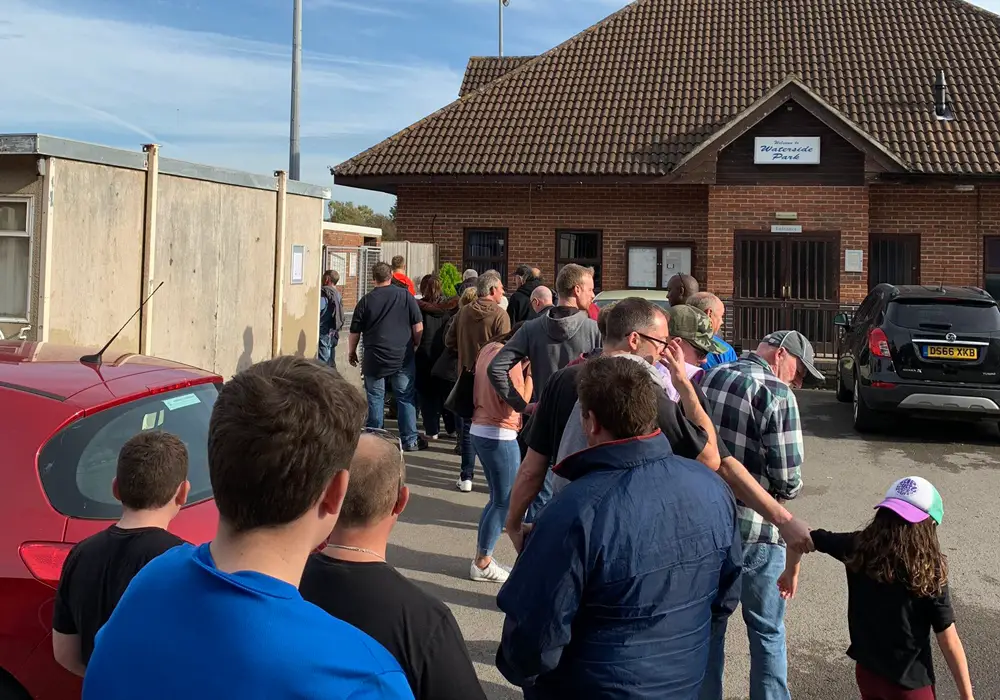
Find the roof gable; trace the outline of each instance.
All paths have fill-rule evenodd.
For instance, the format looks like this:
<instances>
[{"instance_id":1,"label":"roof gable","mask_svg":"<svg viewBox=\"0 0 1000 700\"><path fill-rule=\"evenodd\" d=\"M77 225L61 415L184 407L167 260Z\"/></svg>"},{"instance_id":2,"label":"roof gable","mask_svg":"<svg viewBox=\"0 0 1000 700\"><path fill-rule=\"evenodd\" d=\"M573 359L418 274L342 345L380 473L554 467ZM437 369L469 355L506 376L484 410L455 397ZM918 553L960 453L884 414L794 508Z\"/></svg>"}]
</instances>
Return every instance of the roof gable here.
<instances>
[{"instance_id":1,"label":"roof gable","mask_svg":"<svg viewBox=\"0 0 1000 700\"><path fill-rule=\"evenodd\" d=\"M914 172L953 174L1000 174L1000 18L960 0L784 0L778 3L755 0L637 0L598 24L335 168L340 183L364 185L365 178L484 176L575 176L660 177L671 173L701 145L795 75L801 91L878 151ZM947 73L956 121L940 122L934 115L932 90L936 73L942 69Z\"/></svg>"}]
</instances>

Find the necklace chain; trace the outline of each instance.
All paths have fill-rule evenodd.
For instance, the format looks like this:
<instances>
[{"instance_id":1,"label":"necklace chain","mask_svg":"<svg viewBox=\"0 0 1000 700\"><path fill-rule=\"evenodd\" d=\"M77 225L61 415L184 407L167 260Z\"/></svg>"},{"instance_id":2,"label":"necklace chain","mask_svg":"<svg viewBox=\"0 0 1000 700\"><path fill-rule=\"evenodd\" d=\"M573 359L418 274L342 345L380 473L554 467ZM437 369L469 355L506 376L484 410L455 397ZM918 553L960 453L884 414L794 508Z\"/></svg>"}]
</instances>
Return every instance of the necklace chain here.
<instances>
[{"instance_id":1,"label":"necklace chain","mask_svg":"<svg viewBox=\"0 0 1000 700\"><path fill-rule=\"evenodd\" d=\"M328 543L325 548L331 548L361 553L373 556L384 562L386 561L385 557L372 550L366 548Z\"/></svg>"}]
</instances>

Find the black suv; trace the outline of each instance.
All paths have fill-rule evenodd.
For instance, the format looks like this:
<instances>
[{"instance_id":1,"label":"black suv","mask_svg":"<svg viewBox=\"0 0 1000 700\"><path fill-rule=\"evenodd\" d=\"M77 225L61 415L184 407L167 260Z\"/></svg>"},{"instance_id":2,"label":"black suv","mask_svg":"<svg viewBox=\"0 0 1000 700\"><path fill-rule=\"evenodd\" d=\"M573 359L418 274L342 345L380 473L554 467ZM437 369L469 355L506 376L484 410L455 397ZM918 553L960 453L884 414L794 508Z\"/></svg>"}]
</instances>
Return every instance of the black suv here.
<instances>
[{"instance_id":1,"label":"black suv","mask_svg":"<svg viewBox=\"0 0 1000 700\"><path fill-rule=\"evenodd\" d=\"M995 300L983 290L971 287L924 286L880 284L872 290L853 315L837 314L834 324L843 327L838 362L837 399L846 402L853 401L854 427L863 432L877 427L880 417L887 412L902 412L947 419L1000 421L1000 311Z\"/></svg>"}]
</instances>

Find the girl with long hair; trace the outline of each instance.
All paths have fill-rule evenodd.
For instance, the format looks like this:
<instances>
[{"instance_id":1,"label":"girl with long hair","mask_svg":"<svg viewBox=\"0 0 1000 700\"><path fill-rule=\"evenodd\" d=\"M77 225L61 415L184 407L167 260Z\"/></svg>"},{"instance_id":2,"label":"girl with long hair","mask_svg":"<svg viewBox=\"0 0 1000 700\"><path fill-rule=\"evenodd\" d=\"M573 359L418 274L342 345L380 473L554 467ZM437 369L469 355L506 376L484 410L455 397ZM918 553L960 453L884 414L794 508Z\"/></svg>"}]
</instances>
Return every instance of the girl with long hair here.
<instances>
[{"instance_id":1,"label":"girl with long hair","mask_svg":"<svg viewBox=\"0 0 1000 700\"><path fill-rule=\"evenodd\" d=\"M511 490L521 459L517 438L522 419L521 414L503 401L489 380L488 371L489 365L510 338L522 324L518 323L508 332L493 338L480 350L475 367L474 392L474 410L470 432L472 446L482 465L489 492L489 499L480 517L477 534L477 554L470 567L470 580L503 583L510 573L492 558L494 548L501 535L508 513ZM533 388L528 361L526 359L511 368L508 374L512 385L526 402L530 400Z\"/></svg>"},{"instance_id":2,"label":"girl with long hair","mask_svg":"<svg viewBox=\"0 0 1000 700\"><path fill-rule=\"evenodd\" d=\"M446 350L444 342L447 325L456 312L459 303L457 298L447 299L443 296L441 282L436 275L428 274L421 279L419 289L421 296L417 303L422 315L424 329L420 344L415 351L416 386L426 439L433 441L441 437L442 418L446 434L453 435L456 429L453 415L443 407L444 401L452 385L433 375L433 368Z\"/></svg>"},{"instance_id":3,"label":"girl with long hair","mask_svg":"<svg viewBox=\"0 0 1000 700\"><path fill-rule=\"evenodd\" d=\"M940 547L937 532L944 514L940 494L928 480L913 475L894 482L887 492L870 524L859 532L835 533L815 529L811 534L816 549L843 562L846 566L849 596L848 617L851 644L846 654L856 661L856 679L863 700L934 700L936 694L930 639L932 629L963 700L974 700L965 652L955 626L955 618L949 591L947 560ZM786 568L778 583L783 598L790 599L796 592L801 554L789 550Z\"/></svg>"}]
</instances>

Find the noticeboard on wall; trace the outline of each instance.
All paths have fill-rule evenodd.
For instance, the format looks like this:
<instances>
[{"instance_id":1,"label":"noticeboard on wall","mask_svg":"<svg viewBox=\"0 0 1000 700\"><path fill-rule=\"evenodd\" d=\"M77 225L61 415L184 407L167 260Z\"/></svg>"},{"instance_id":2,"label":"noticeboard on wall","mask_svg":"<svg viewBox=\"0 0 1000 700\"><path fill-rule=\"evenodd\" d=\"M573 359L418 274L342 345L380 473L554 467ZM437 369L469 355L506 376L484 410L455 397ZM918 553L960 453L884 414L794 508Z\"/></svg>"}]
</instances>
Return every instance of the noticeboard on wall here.
<instances>
[{"instance_id":1,"label":"noticeboard on wall","mask_svg":"<svg viewBox=\"0 0 1000 700\"><path fill-rule=\"evenodd\" d=\"M292 245L291 260L290 284L295 285L300 285L304 283L304 269L305 245Z\"/></svg>"}]
</instances>

